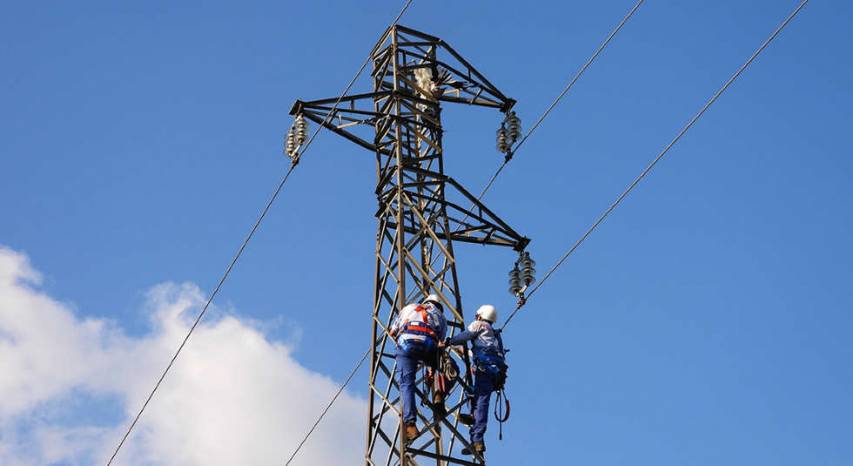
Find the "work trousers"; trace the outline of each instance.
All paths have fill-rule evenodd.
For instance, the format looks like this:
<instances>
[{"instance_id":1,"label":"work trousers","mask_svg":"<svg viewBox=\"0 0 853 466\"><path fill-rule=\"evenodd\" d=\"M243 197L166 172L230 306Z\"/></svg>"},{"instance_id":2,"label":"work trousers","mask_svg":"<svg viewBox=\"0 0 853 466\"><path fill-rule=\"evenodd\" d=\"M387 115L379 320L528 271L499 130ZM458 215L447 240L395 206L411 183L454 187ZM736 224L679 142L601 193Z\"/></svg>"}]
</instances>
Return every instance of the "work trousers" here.
<instances>
[{"instance_id":1,"label":"work trousers","mask_svg":"<svg viewBox=\"0 0 853 466\"><path fill-rule=\"evenodd\" d=\"M417 412L415 401L415 383L418 365L422 363L431 367L435 367L436 355L435 351L423 351L398 349L396 356L396 373L401 395L403 412L403 423L412 423L416 422Z\"/></svg>"},{"instance_id":2,"label":"work trousers","mask_svg":"<svg viewBox=\"0 0 853 466\"><path fill-rule=\"evenodd\" d=\"M470 430L471 442L482 442L487 428L489 412L489 406L491 394L494 390L495 386L495 378L492 374L478 369L475 373L474 395L472 401L474 422Z\"/></svg>"}]
</instances>

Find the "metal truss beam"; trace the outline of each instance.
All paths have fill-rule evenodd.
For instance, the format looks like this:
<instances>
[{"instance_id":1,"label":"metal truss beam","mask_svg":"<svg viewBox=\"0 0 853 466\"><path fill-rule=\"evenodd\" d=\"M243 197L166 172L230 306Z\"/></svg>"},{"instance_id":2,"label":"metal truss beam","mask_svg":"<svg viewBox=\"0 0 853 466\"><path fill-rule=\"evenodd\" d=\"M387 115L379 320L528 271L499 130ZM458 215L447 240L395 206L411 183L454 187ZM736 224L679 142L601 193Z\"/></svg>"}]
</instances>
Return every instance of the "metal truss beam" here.
<instances>
[{"instance_id":1,"label":"metal truss beam","mask_svg":"<svg viewBox=\"0 0 853 466\"><path fill-rule=\"evenodd\" d=\"M519 234L454 179L444 174L441 115L443 103L483 106L508 112L515 104L442 39L397 24L387 30L371 52L373 91L341 98L331 98L296 102L291 110L376 154L377 223L374 302L371 330L372 353L370 367L365 464L377 466L437 464L484 465L486 460L476 455L462 456L460 448L469 446L468 437L459 430L458 416L470 400L471 368L467 353L452 355L462 369L451 392L441 403L435 403L428 391L417 390L419 409L418 436L407 444L401 443L401 416L399 387L395 378L394 343L387 330L403 305L435 292L443 302L451 334L464 328L465 322L454 251L457 242L502 246L522 251L530 241Z\"/></svg>"}]
</instances>

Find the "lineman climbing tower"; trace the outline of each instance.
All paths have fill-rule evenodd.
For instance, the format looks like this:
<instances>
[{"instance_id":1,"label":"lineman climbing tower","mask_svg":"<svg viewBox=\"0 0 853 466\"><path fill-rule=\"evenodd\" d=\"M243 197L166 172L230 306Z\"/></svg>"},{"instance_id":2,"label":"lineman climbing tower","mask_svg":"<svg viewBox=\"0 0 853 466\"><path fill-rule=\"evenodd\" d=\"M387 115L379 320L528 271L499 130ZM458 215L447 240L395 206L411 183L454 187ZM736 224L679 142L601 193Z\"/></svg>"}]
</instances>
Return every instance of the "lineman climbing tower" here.
<instances>
[{"instance_id":1,"label":"lineman climbing tower","mask_svg":"<svg viewBox=\"0 0 853 466\"><path fill-rule=\"evenodd\" d=\"M453 246L460 242L509 247L521 254L511 274L511 292L522 297L524 285L532 281L531 261L524 250L529 240L516 232L444 171L441 114L443 102L495 108L506 115L497 132L498 150L508 155L521 130L512 108L516 101L505 96L465 59L441 39L396 24L386 31L371 52L373 91L368 93L311 101L296 101L290 113L296 118L288 134L286 151L296 164L300 155L300 145L305 143L308 121L314 122L376 154L377 220L375 282L372 318L371 348L365 465L483 465L486 460L476 455L463 456L460 449L469 445L467 428L459 423L459 414L467 411L472 387L471 363L467 354L454 354L442 364L450 378L446 397L436 397L433 389L419 381L416 395L419 411L417 438L403 442L399 388L394 378L395 360L394 342L387 332L390 324L405 304L423 299L433 292L441 298L451 334L464 329L465 322ZM465 368L453 373L453 366Z\"/></svg>"}]
</instances>

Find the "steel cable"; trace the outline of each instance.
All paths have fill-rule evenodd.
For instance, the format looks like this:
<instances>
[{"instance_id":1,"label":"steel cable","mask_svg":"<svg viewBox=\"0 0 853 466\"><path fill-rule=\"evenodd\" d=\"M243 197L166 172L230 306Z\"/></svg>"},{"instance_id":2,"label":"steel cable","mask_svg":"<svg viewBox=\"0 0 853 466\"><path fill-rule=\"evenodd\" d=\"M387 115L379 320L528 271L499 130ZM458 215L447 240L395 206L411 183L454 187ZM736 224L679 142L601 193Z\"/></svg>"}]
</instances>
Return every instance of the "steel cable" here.
<instances>
[{"instance_id":1,"label":"steel cable","mask_svg":"<svg viewBox=\"0 0 853 466\"><path fill-rule=\"evenodd\" d=\"M287 461L285 466L289 466L304 445L333 405L337 400L340 395L350 382L363 364L366 359L370 354L370 350L367 350L363 355L344 382L339 388L325 408L293 452Z\"/></svg>"},{"instance_id":2,"label":"steel cable","mask_svg":"<svg viewBox=\"0 0 853 466\"><path fill-rule=\"evenodd\" d=\"M146 399L117 446L106 464L110 466L139 420L158 389L180 354L194 331L204 316L213 300L219 292L224 283L248 244L264 219L292 173L296 165L292 164L281 180L237 252L234 256L187 333Z\"/></svg>"},{"instance_id":3,"label":"steel cable","mask_svg":"<svg viewBox=\"0 0 853 466\"><path fill-rule=\"evenodd\" d=\"M280 181L246 237L224 272L213 291L209 296L195 320L162 373L113 452L106 465L111 466L117 455L144 412L187 343L190 337L206 313L211 303L218 293L247 246L279 195L298 163L300 158L308 149L322 128L333 118L335 111L343 98L345 97L372 58L368 56L338 98L324 121L313 133L304 145L300 148L299 153L292 161L290 166ZM396 24L414 0L407 0L399 13L391 24L391 28Z\"/></svg>"},{"instance_id":4,"label":"steel cable","mask_svg":"<svg viewBox=\"0 0 853 466\"><path fill-rule=\"evenodd\" d=\"M554 100L508 154L483 189L478 197L478 201L482 199L506 166L512 158L526 141L569 91L579 80L586 71L609 44L644 2L644 0L638 0L607 37L599 46Z\"/></svg>"},{"instance_id":5,"label":"steel cable","mask_svg":"<svg viewBox=\"0 0 853 466\"><path fill-rule=\"evenodd\" d=\"M594 52L541 115L534 124L524 135L515 146L507 155L496 171L491 177L478 196L476 200L481 201L485 195L490 189L514 155L563 98L579 80L586 71L610 43L639 8L643 4L645 0L638 0ZM470 216L467 212L461 221L463 224ZM436 258L430 264L430 268L435 264ZM477 205L475 203L472 208Z\"/></svg>"},{"instance_id":6,"label":"steel cable","mask_svg":"<svg viewBox=\"0 0 853 466\"><path fill-rule=\"evenodd\" d=\"M567 259L619 205L622 201L651 171L656 165L668 152L695 124L729 87L766 48L806 5L809 0L803 0L768 37L761 45L713 95L651 162L645 168L569 249L531 290L524 300L520 301L503 325L502 329L508 325L512 319L525 304Z\"/></svg>"}]
</instances>

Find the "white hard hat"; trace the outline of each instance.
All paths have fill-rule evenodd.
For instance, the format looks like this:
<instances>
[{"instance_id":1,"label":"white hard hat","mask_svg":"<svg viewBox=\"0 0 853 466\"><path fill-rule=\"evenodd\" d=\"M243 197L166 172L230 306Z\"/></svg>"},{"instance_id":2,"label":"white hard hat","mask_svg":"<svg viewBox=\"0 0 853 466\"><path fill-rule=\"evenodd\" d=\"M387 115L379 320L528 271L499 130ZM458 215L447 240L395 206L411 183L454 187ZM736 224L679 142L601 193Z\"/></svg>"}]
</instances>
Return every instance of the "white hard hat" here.
<instances>
[{"instance_id":1,"label":"white hard hat","mask_svg":"<svg viewBox=\"0 0 853 466\"><path fill-rule=\"evenodd\" d=\"M491 323L495 323L498 318L498 314L496 308L492 305L487 304L482 306L476 311L476 315L485 320Z\"/></svg>"},{"instance_id":2,"label":"white hard hat","mask_svg":"<svg viewBox=\"0 0 853 466\"><path fill-rule=\"evenodd\" d=\"M431 302L439 306L442 306L441 301L437 294L431 294L427 296L427 297L424 301L424 303Z\"/></svg>"}]
</instances>

